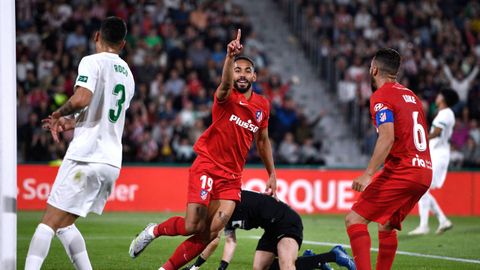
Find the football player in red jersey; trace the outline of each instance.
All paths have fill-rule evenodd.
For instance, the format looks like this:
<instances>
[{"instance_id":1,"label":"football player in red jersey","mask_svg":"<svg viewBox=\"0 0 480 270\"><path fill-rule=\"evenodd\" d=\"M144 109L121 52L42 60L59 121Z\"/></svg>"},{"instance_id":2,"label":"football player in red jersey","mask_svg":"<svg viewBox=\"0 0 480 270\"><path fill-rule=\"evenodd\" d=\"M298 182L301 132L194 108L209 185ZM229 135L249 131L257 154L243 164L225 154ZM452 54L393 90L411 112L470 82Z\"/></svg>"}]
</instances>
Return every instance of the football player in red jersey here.
<instances>
[{"instance_id":1,"label":"football player in red jersey","mask_svg":"<svg viewBox=\"0 0 480 270\"><path fill-rule=\"evenodd\" d=\"M364 173L353 181L352 188L357 191L362 192L358 200L347 215L345 221L356 265L359 270L371 269L370 254L371 241L367 226L370 221L378 223L379 250L375 269L391 269L397 247L397 239L396 230L401 230L401 223L420 198L429 188L432 175L430 154L428 147L425 118L420 100L413 92L397 82L396 78L400 64L400 56L398 52L392 49L380 49L375 55L371 63L370 71L373 93L370 99L370 110L373 121L378 131L378 137L375 148L367 168ZM383 162L384 168L377 172Z\"/></svg>"},{"instance_id":2,"label":"football player in red jersey","mask_svg":"<svg viewBox=\"0 0 480 270\"><path fill-rule=\"evenodd\" d=\"M254 139L269 176L265 193L276 197L276 179L271 146L268 134L269 103L267 99L257 94L252 91L252 84L256 79L253 61L246 57L239 55L243 48L240 42L241 31L238 30L236 39L230 42L227 47L227 53L224 64L221 83L215 93L212 111L212 124L201 136L194 145L194 149L198 156L190 168L187 202L186 217L172 217L160 224L150 224L132 241L129 252L133 258L139 255L152 240L163 235L173 236L180 235L193 235L181 244L170 258L160 269L170 270L178 269L200 254L210 241L215 238L231 217L237 203L241 198L241 178L247 154Z\"/></svg>"}]
</instances>

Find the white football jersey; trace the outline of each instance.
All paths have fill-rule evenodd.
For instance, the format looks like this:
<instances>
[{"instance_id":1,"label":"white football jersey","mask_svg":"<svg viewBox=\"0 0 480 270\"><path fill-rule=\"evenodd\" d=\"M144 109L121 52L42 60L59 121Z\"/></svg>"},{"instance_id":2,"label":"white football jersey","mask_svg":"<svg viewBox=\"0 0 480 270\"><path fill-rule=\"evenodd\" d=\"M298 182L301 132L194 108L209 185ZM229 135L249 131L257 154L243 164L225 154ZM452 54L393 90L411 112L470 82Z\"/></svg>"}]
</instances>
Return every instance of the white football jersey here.
<instances>
[{"instance_id":1,"label":"white football jersey","mask_svg":"<svg viewBox=\"0 0 480 270\"><path fill-rule=\"evenodd\" d=\"M129 106L134 93L134 80L131 72L126 62L116 54L104 52L87 56L81 59L78 69L78 76L76 80L75 87L80 86L90 90L93 94L90 104L80 112L75 115L76 121L76 126L74 132L74 137L68 148L65 158L78 161L88 162L105 163L120 168L122 160L122 145L121 141L125 120L125 113Z\"/></svg>"},{"instance_id":2,"label":"white football jersey","mask_svg":"<svg viewBox=\"0 0 480 270\"><path fill-rule=\"evenodd\" d=\"M431 129L431 133L435 127L437 127L442 129L440 136L437 137L430 140L430 149L432 155L436 154L440 151L449 154L450 150L450 145L449 141L451 137L455 123L455 116L453 112L450 108L446 108L439 111L436 117L434 118Z\"/></svg>"}]
</instances>

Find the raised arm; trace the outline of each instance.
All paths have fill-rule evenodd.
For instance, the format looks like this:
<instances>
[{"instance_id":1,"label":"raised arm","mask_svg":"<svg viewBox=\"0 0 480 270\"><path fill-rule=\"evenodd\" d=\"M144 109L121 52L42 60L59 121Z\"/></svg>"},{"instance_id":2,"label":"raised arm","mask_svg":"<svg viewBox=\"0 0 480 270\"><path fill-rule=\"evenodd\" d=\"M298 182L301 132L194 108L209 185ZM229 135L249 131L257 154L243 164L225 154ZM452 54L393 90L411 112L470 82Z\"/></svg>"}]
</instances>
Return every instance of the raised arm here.
<instances>
[{"instance_id":1,"label":"raised arm","mask_svg":"<svg viewBox=\"0 0 480 270\"><path fill-rule=\"evenodd\" d=\"M467 77L465 80L469 83L467 84L470 84L472 80L473 81L478 74L479 70L478 66L476 65L473 70Z\"/></svg>"},{"instance_id":2,"label":"raised arm","mask_svg":"<svg viewBox=\"0 0 480 270\"><path fill-rule=\"evenodd\" d=\"M450 83L458 81L453 77L453 76L449 67L447 64L444 64L443 66L443 70L446 76Z\"/></svg>"},{"instance_id":3,"label":"raised arm","mask_svg":"<svg viewBox=\"0 0 480 270\"><path fill-rule=\"evenodd\" d=\"M271 144L269 138L268 132L268 128L264 128L259 131L256 137L257 150L264 164L266 169L269 176L269 179L266 185L265 193L274 197L276 197L276 176L274 164Z\"/></svg>"},{"instance_id":4,"label":"raised arm","mask_svg":"<svg viewBox=\"0 0 480 270\"><path fill-rule=\"evenodd\" d=\"M240 42L241 35L241 31L242 30L238 29L236 39L231 41L227 46L227 53L226 55L222 73L222 79L219 87L216 92L216 96L219 101L226 99L229 96L231 88L233 87L233 72L234 62L235 56L239 55L243 48Z\"/></svg>"}]
</instances>

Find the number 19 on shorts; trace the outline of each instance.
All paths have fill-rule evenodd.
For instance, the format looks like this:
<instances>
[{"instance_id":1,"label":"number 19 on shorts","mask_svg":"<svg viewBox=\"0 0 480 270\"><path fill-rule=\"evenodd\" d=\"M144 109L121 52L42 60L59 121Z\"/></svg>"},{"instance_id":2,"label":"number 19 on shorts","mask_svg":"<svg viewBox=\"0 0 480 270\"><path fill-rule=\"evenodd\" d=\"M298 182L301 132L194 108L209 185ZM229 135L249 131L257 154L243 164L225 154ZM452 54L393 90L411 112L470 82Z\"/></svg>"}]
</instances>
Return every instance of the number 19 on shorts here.
<instances>
[{"instance_id":1,"label":"number 19 on shorts","mask_svg":"<svg viewBox=\"0 0 480 270\"><path fill-rule=\"evenodd\" d=\"M200 178L201 183L201 187L203 190L207 190L209 193L212 190L213 186L213 179L209 177L206 175L202 175Z\"/></svg>"}]
</instances>

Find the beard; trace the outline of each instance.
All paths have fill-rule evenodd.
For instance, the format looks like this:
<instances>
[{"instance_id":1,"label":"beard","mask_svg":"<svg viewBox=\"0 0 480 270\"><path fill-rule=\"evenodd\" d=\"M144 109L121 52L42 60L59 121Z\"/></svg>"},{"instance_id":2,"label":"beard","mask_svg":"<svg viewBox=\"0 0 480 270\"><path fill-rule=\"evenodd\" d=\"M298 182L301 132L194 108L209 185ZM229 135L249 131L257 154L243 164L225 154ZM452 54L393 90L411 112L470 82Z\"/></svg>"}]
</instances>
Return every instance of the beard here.
<instances>
[{"instance_id":1,"label":"beard","mask_svg":"<svg viewBox=\"0 0 480 270\"><path fill-rule=\"evenodd\" d=\"M376 91L378 88L377 84L373 76L371 78L371 87L372 93Z\"/></svg>"},{"instance_id":2,"label":"beard","mask_svg":"<svg viewBox=\"0 0 480 270\"><path fill-rule=\"evenodd\" d=\"M239 92L243 94L247 92L251 87L252 83L251 82L247 80L247 83L245 87L240 87L238 83L238 80L234 82L234 88Z\"/></svg>"}]
</instances>

